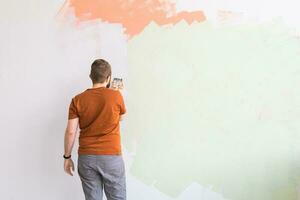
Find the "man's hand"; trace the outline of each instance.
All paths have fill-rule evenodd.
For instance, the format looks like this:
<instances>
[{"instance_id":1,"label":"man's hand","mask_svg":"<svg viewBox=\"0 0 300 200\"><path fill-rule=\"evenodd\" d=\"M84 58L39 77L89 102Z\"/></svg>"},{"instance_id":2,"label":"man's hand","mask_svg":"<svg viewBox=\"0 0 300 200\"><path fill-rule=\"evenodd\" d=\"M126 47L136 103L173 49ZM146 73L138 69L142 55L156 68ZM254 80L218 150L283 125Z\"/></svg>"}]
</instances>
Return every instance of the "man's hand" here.
<instances>
[{"instance_id":1,"label":"man's hand","mask_svg":"<svg viewBox=\"0 0 300 200\"><path fill-rule=\"evenodd\" d=\"M116 82L114 80L111 84L111 88L115 90L119 90L121 93L124 87L124 84L122 80L120 81L122 82Z\"/></svg>"},{"instance_id":2,"label":"man's hand","mask_svg":"<svg viewBox=\"0 0 300 200\"><path fill-rule=\"evenodd\" d=\"M121 92L123 91L123 87L112 87L113 90L117 90Z\"/></svg>"},{"instance_id":3,"label":"man's hand","mask_svg":"<svg viewBox=\"0 0 300 200\"><path fill-rule=\"evenodd\" d=\"M65 159L64 164L64 171L72 176L73 176L72 170L74 173L74 164L71 158L68 159Z\"/></svg>"}]
</instances>

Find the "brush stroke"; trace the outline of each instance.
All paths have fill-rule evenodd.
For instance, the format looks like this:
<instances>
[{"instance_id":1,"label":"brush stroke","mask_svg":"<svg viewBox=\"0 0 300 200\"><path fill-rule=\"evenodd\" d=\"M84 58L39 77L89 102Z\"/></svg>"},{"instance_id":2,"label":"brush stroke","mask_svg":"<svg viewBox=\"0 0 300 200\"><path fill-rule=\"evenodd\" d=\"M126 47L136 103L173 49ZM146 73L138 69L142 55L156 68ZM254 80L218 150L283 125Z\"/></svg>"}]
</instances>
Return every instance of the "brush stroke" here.
<instances>
[{"instance_id":1,"label":"brush stroke","mask_svg":"<svg viewBox=\"0 0 300 200\"><path fill-rule=\"evenodd\" d=\"M132 149L132 141L137 140L135 156L129 172L146 184L173 198L179 197L182 192L194 182L209 188L231 200L295 200L297 196L297 186L300 180L300 137L299 132L300 98L299 93L300 77L300 51L299 40L290 34L287 27L277 22L266 24L245 24L238 26L221 26L216 29L209 21L191 26L181 22L171 27L160 27L153 23L140 34L128 42L128 75L130 79L126 87L130 93L127 100L128 114L123 137L126 149Z\"/></svg>"},{"instance_id":2,"label":"brush stroke","mask_svg":"<svg viewBox=\"0 0 300 200\"><path fill-rule=\"evenodd\" d=\"M114 23L118 23L122 24L125 29L125 33L131 38L136 35L142 32L146 26L150 24L152 21L156 23L161 26L171 24L175 24L182 20L186 21L188 24L192 24L194 22L200 22L205 21L205 17L202 11L187 12L185 11L177 13L176 10L175 4L168 1L150 0L152 1L136 0L131 1L119 0L68 0L59 11L59 14L63 14L68 11L66 10L73 9L74 13L79 23L84 21L95 20L99 19L105 22Z\"/></svg>"}]
</instances>

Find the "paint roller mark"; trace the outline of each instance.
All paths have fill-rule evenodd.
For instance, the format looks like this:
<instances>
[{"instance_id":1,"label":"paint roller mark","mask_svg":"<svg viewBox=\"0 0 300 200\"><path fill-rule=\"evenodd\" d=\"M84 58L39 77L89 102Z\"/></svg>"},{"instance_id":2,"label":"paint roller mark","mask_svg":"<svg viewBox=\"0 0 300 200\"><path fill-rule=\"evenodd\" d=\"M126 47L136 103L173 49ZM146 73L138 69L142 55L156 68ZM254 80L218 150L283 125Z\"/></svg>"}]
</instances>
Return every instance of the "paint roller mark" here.
<instances>
[{"instance_id":1,"label":"paint roller mark","mask_svg":"<svg viewBox=\"0 0 300 200\"><path fill-rule=\"evenodd\" d=\"M111 23L121 23L125 29L125 33L131 38L136 35L142 32L146 26L150 24L153 21L161 26L171 24L175 24L182 20L186 21L189 24L196 22L200 22L205 21L205 17L202 11L187 12L185 11L177 13L176 10L175 4L168 1L152 0L153 1L135 0L131 1L119 0L68 0L60 11L60 14L64 14L68 9L73 9L78 22L93 20L98 19Z\"/></svg>"},{"instance_id":2,"label":"paint roller mark","mask_svg":"<svg viewBox=\"0 0 300 200\"><path fill-rule=\"evenodd\" d=\"M270 23L252 24L248 23L237 26L220 26L217 30L213 23L202 23L188 27L184 22L168 28L151 24L140 34L128 42L128 77L130 77L127 87L130 92L128 96L128 108L133 114L129 115L124 126L126 132L123 139L126 149L132 149L132 141L137 141L134 158L129 169L131 174L148 186L153 187L173 199L181 199L188 187L195 182L220 194L227 199L238 200L297 200L297 187L300 180L300 163L296 155L300 155L299 114L300 103L299 90L295 85L300 85L300 67L299 44L284 23Z\"/></svg>"}]
</instances>

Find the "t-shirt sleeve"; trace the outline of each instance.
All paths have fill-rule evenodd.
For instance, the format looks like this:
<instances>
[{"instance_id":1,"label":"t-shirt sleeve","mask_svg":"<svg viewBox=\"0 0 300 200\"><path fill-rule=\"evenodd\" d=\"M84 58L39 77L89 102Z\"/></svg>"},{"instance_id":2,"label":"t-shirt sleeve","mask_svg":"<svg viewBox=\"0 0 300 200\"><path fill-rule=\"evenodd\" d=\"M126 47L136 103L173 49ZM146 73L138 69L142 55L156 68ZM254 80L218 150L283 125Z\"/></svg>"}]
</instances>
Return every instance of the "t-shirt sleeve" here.
<instances>
[{"instance_id":1,"label":"t-shirt sleeve","mask_svg":"<svg viewBox=\"0 0 300 200\"><path fill-rule=\"evenodd\" d=\"M68 120L69 119L77 118L79 117L78 112L76 107L74 98L73 97L69 106Z\"/></svg>"},{"instance_id":2,"label":"t-shirt sleeve","mask_svg":"<svg viewBox=\"0 0 300 200\"><path fill-rule=\"evenodd\" d=\"M119 97L120 112L120 116L121 115L126 113L126 108L124 100L122 95L120 91L118 91Z\"/></svg>"}]
</instances>

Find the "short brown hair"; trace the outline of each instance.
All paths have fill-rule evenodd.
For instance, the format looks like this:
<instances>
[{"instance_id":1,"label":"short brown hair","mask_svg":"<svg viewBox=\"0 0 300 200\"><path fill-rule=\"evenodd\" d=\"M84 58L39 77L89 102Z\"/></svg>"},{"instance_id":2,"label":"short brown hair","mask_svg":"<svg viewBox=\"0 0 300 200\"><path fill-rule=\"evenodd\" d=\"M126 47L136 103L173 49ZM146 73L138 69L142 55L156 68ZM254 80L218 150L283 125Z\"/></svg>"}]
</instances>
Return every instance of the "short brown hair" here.
<instances>
[{"instance_id":1,"label":"short brown hair","mask_svg":"<svg viewBox=\"0 0 300 200\"><path fill-rule=\"evenodd\" d=\"M103 83L110 75L111 77L111 67L109 63L103 59L97 59L92 63L91 68L90 77L93 83Z\"/></svg>"}]
</instances>

